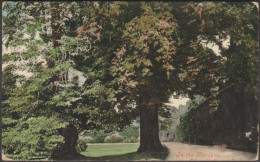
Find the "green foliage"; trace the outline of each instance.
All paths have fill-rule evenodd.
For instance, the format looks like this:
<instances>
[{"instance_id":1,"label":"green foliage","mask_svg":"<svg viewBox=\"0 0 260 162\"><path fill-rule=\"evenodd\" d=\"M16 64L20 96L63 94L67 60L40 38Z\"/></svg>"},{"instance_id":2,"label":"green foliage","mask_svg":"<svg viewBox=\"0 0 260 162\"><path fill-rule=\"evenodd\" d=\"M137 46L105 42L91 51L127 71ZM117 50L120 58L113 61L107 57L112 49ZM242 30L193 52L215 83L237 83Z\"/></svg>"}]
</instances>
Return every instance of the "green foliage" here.
<instances>
[{"instance_id":1,"label":"green foliage","mask_svg":"<svg viewBox=\"0 0 260 162\"><path fill-rule=\"evenodd\" d=\"M256 87L258 71L258 53L257 55L258 48L256 44L258 44L258 38L257 38L259 19L257 16L257 7L250 2L236 3L238 2L227 3L200 2L196 3L190 3L184 6L183 15L179 15L180 17L184 16L189 17L185 23L189 24L190 28L184 24L181 25L194 32L186 36L184 31L182 38L187 39L187 44L192 39L196 40L197 42L212 43L216 44L220 50L218 54L214 54L214 52L205 47L201 46L201 43L192 43L192 47L196 47L193 52L195 55L188 57L189 61L187 63L188 70L186 74L189 74L183 79L187 79L190 89L188 93L191 95L194 94L200 94L204 96L209 96L216 91L216 86L221 89L231 85L235 85L241 87ZM224 43L225 40L229 43ZM199 30L192 30L196 28Z\"/></svg>"},{"instance_id":2,"label":"green foliage","mask_svg":"<svg viewBox=\"0 0 260 162\"><path fill-rule=\"evenodd\" d=\"M87 142L92 143L103 143L105 138L106 137L111 135L116 132L107 132L95 130L92 130L92 131L84 133L83 136L83 138L90 137L92 138L90 139L83 139Z\"/></svg>"},{"instance_id":3,"label":"green foliage","mask_svg":"<svg viewBox=\"0 0 260 162\"><path fill-rule=\"evenodd\" d=\"M128 138L124 138L123 143L138 143L139 142L138 138L132 137Z\"/></svg>"},{"instance_id":4,"label":"green foliage","mask_svg":"<svg viewBox=\"0 0 260 162\"><path fill-rule=\"evenodd\" d=\"M2 139L2 148L5 154L8 154L9 157L16 160L28 160L36 158L48 159L55 148L63 142L63 138L57 135L57 129L65 127L65 123L64 123L53 117L49 118L43 117L38 117L36 118L31 118L25 121L15 121L16 125L12 127L7 127L10 123L14 123L13 120L7 119L4 118L3 123L7 128L3 130Z\"/></svg>"},{"instance_id":5,"label":"green foliage","mask_svg":"<svg viewBox=\"0 0 260 162\"><path fill-rule=\"evenodd\" d=\"M113 134L111 136L107 136L104 140L105 143L119 143L123 142L123 137L121 136L117 133Z\"/></svg>"},{"instance_id":6,"label":"green foliage","mask_svg":"<svg viewBox=\"0 0 260 162\"><path fill-rule=\"evenodd\" d=\"M160 123L160 130L167 130L170 126L172 124L172 120L170 119L165 119L161 121L159 121Z\"/></svg>"},{"instance_id":7,"label":"green foliage","mask_svg":"<svg viewBox=\"0 0 260 162\"><path fill-rule=\"evenodd\" d=\"M209 105L211 108L213 112L215 112L219 111L220 105L220 103L221 105L220 100L213 98L215 99L211 99L209 102Z\"/></svg>"},{"instance_id":8,"label":"green foliage","mask_svg":"<svg viewBox=\"0 0 260 162\"><path fill-rule=\"evenodd\" d=\"M60 25L60 46L53 48L53 38L49 31L53 30L52 21L51 2L6 2L3 12L3 43L6 47L17 48L10 53L3 55L3 64L13 64L3 68L3 116L7 127L13 127L13 131L24 126L15 122L45 115L54 116L67 122L73 123L80 129L114 131L120 131L137 117L139 106L134 109L131 105L150 105L159 107L159 114L164 117L169 117L168 109L162 107L162 102L167 102L170 95L174 92L188 94L192 97L197 94L207 97L215 91L231 85L235 85L241 88L248 87L254 89L254 96L257 97L258 55L258 10L251 2L236 3L200 2L74 2L58 2L58 21L53 23ZM182 117L182 123L178 129L184 141L193 141L191 124L194 111L192 107L188 113ZM68 73L76 69L86 79L82 86L79 85L79 78L69 79ZM14 73L17 69L32 72L32 77L28 78L18 76ZM124 130L126 139L123 135L125 141L136 138L135 130ZM205 44L214 43L219 46L220 51L218 55ZM107 134L102 133L95 135L94 142L103 142ZM161 129L166 129L169 123L166 119L161 125ZM229 40L229 46L225 48L222 44L224 40ZM31 149L27 149L27 145L21 146L17 147L36 153ZM18 51L23 46L27 47L25 51ZM44 61L38 62L38 58L42 58ZM216 112L218 103L214 103ZM18 139L21 134L16 134ZM18 87L16 83L21 83Z\"/></svg>"},{"instance_id":9,"label":"green foliage","mask_svg":"<svg viewBox=\"0 0 260 162\"><path fill-rule=\"evenodd\" d=\"M98 143L96 142L95 142L93 138L88 138L90 139L85 139L83 140L87 143Z\"/></svg>"},{"instance_id":10,"label":"green foliage","mask_svg":"<svg viewBox=\"0 0 260 162\"><path fill-rule=\"evenodd\" d=\"M160 110L159 111L159 116L162 118L159 118L160 130L167 130L170 126L172 123L172 117L170 111L171 107L167 106L162 106Z\"/></svg>"},{"instance_id":11,"label":"green foliage","mask_svg":"<svg viewBox=\"0 0 260 162\"><path fill-rule=\"evenodd\" d=\"M147 3L142 3L140 16L135 18L130 22L126 24L126 29L124 29L124 44L116 52L116 56L112 62L111 72L114 77L116 77L114 81L115 92L117 97L117 101L123 104L126 104L134 100L138 100L137 97L144 93L154 100L152 102L159 104L167 100L168 95L167 90L172 88L170 83L176 81L175 73L178 73L174 66L173 62L175 55L175 47L176 42L172 39L177 33L177 25L172 15L167 12L161 12L162 8L156 10Z\"/></svg>"},{"instance_id":12,"label":"green foliage","mask_svg":"<svg viewBox=\"0 0 260 162\"><path fill-rule=\"evenodd\" d=\"M79 152L87 151L86 150L88 146L87 143L89 143L85 140L81 139L80 138L77 142L76 150Z\"/></svg>"},{"instance_id":13,"label":"green foliage","mask_svg":"<svg viewBox=\"0 0 260 162\"><path fill-rule=\"evenodd\" d=\"M99 134L94 137L92 141L94 143L104 143L104 139L105 141L106 134L102 133L104 134Z\"/></svg>"},{"instance_id":14,"label":"green foliage","mask_svg":"<svg viewBox=\"0 0 260 162\"><path fill-rule=\"evenodd\" d=\"M138 142L139 133L139 129L138 127L130 126L126 126L122 131L118 132L113 131L111 132L107 132L94 130L87 133L84 133L82 138L88 143L101 143L105 142L111 143L109 142L114 143L120 142L127 143L134 143ZM122 137L116 138L116 135L114 139L113 133L114 134L118 134ZM93 137L88 139L87 138L87 137ZM106 137L107 137L107 141L106 142ZM109 137L111 138L108 139L108 137Z\"/></svg>"},{"instance_id":15,"label":"green foliage","mask_svg":"<svg viewBox=\"0 0 260 162\"><path fill-rule=\"evenodd\" d=\"M15 127L13 126L17 125L18 122L19 121L11 118L2 118L2 129L5 130L9 127Z\"/></svg>"},{"instance_id":16,"label":"green foliage","mask_svg":"<svg viewBox=\"0 0 260 162\"><path fill-rule=\"evenodd\" d=\"M18 75L14 74L14 72L17 68L17 66L13 65L7 65L9 66L5 67L2 73L2 84L3 90L2 88L3 93L2 91L3 100L7 100L8 98L16 88L16 83L19 77Z\"/></svg>"},{"instance_id":17,"label":"green foliage","mask_svg":"<svg viewBox=\"0 0 260 162\"><path fill-rule=\"evenodd\" d=\"M120 131L120 135L122 135L124 139L125 140L123 141L128 140L132 138L137 139L139 136L139 128L131 126L126 127L121 133Z\"/></svg>"},{"instance_id":18,"label":"green foliage","mask_svg":"<svg viewBox=\"0 0 260 162\"><path fill-rule=\"evenodd\" d=\"M197 103L193 102L192 102L189 107L187 112L180 118L180 123L177 127L176 130L177 138L183 142L194 143L196 141L194 125L194 118L196 113L196 109L198 105Z\"/></svg>"}]
</instances>

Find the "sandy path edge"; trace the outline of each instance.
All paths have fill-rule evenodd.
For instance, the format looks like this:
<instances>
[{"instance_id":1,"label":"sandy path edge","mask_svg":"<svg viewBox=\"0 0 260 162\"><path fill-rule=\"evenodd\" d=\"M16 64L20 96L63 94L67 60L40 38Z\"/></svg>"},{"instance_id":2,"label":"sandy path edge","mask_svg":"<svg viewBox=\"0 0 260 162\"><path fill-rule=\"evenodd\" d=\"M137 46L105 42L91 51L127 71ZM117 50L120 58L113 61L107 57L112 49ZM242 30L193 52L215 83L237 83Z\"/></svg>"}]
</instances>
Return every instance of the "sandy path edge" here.
<instances>
[{"instance_id":1,"label":"sandy path edge","mask_svg":"<svg viewBox=\"0 0 260 162\"><path fill-rule=\"evenodd\" d=\"M166 160L171 161L181 161L183 160L188 161L190 160L195 161L199 160L200 161L220 161L224 160L233 161L246 161L257 160L257 154L252 153L243 151L240 151L223 148L218 148L210 146L195 145L176 142L163 142L164 145L168 148L169 152L169 154Z\"/></svg>"},{"instance_id":2,"label":"sandy path edge","mask_svg":"<svg viewBox=\"0 0 260 162\"><path fill-rule=\"evenodd\" d=\"M5 160L12 161L12 159L8 158L2 153L2 160Z\"/></svg>"},{"instance_id":3,"label":"sandy path edge","mask_svg":"<svg viewBox=\"0 0 260 162\"><path fill-rule=\"evenodd\" d=\"M166 161L180 161L184 160L188 161L190 160L195 161L199 160L202 161L206 160L210 161L214 160L219 161L225 160L232 161L238 161L236 160L243 161L249 161L258 160L257 155L249 152L233 150L229 149L221 148L217 148L210 146L195 145L187 144L176 142L162 142L168 149L169 153L168 158L167 156ZM8 158L2 153L2 160L9 161L13 161L12 159ZM152 160L159 160L157 159L149 159ZM100 145L102 144L97 144Z\"/></svg>"}]
</instances>

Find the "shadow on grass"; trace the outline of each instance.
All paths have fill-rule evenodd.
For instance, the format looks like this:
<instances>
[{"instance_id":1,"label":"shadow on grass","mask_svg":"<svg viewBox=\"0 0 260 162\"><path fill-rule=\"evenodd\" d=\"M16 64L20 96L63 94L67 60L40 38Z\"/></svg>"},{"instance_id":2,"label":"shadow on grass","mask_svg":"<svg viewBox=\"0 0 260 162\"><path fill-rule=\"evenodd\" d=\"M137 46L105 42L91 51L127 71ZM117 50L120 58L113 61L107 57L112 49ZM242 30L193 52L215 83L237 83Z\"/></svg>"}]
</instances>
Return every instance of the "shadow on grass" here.
<instances>
[{"instance_id":1,"label":"shadow on grass","mask_svg":"<svg viewBox=\"0 0 260 162\"><path fill-rule=\"evenodd\" d=\"M168 149L165 145L164 147L164 150L162 152L154 153L141 153L135 152L129 153L118 155L113 155L97 157L86 157L85 161L86 160L121 160L153 160L165 160L167 157L169 153Z\"/></svg>"},{"instance_id":2,"label":"shadow on grass","mask_svg":"<svg viewBox=\"0 0 260 162\"><path fill-rule=\"evenodd\" d=\"M136 160L144 160L142 161L149 160L165 160L167 157L169 153L168 149L165 145L164 148L165 149L161 152L155 153L142 153L134 152L117 155L112 155L96 157L88 157L84 155L81 154L74 157L72 157L69 159L62 159L64 158L58 159L51 159L54 160L81 160L97 160L101 161L108 160L115 160L122 161L131 160L129 161ZM48 159L42 158L37 157L29 160L46 160ZM4 158L3 160L5 160Z\"/></svg>"}]
</instances>

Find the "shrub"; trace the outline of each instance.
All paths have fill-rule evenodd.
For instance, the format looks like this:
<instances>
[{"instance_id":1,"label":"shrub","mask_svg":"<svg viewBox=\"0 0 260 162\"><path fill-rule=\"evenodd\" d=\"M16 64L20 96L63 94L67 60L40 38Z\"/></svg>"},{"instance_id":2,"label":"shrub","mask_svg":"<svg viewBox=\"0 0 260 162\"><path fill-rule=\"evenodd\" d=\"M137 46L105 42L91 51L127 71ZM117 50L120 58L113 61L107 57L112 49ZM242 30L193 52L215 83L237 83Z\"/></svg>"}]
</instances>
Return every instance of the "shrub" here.
<instances>
[{"instance_id":1,"label":"shrub","mask_svg":"<svg viewBox=\"0 0 260 162\"><path fill-rule=\"evenodd\" d=\"M107 135L103 133L101 133L95 136L94 137L92 141L90 142L95 143L104 143L104 140Z\"/></svg>"},{"instance_id":2,"label":"shrub","mask_svg":"<svg viewBox=\"0 0 260 162\"><path fill-rule=\"evenodd\" d=\"M123 137L121 136L117 133L113 134L111 136L107 136L105 139L105 143L118 143L123 142Z\"/></svg>"},{"instance_id":3,"label":"shrub","mask_svg":"<svg viewBox=\"0 0 260 162\"><path fill-rule=\"evenodd\" d=\"M110 143L111 137L112 136L107 136L106 138L105 136L104 142L106 143Z\"/></svg>"},{"instance_id":4,"label":"shrub","mask_svg":"<svg viewBox=\"0 0 260 162\"><path fill-rule=\"evenodd\" d=\"M195 139L196 141L195 133L195 129L193 123L194 117L197 110L198 103L192 102L189 107L187 112L180 118L180 124L176 127L176 131L177 139L182 140L180 141L185 142L194 143Z\"/></svg>"},{"instance_id":5,"label":"shrub","mask_svg":"<svg viewBox=\"0 0 260 162\"><path fill-rule=\"evenodd\" d=\"M89 143L104 143L105 136L106 137L111 135L116 132L106 132L94 130L90 132L84 132L82 135L85 137L80 137L83 139L88 138L87 141Z\"/></svg>"},{"instance_id":6,"label":"shrub","mask_svg":"<svg viewBox=\"0 0 260 162\"><path fill-rule=\"evenodd\" d=\"M159 120L160 124L160 130L166 130L171 126L172 122L172 120L171 119L167 119L167 118L163 120Z\"/></svg>"},{"instance_id":7,"label":"shrub","mask_svg":"<svg viewBox=\"0 0 260 162\"><path fill-rule=\"evenodd\" d=\"M63 137L57 135L57 129L65 127L66 124L54 118L39 117L35 118L31 118L25 121L17 121L16 125L12 127L6 127L2 134L2 148L5 154L9 154L9 158L20 160L43 159L50 158L51 154L57 146L64 142ZM7 123L3 123L4 126Z\"/></svg>"},{"instance_id":8,"label":"shrub","mask_svg":"<svg viewBox=\"0 0 260 162\"><path fill-rule=\"evenodd\" d=\"M80 153L81 152L85 151L87 149L88 145L87 144L88 142L87 141L83 139L79 139L77 142L76 150Z\"/></svg>"},{"instance_id":9,"label":"shrub","mask_svg":"<svg viewBox=\"0 0 260 162\"><path fill-rule=\"evenodd\" d=\"M183 138L184 137L183 132L185 131L182 131L181 124L180 124L176 126L176 137L178 142L183 142L184 141Z\"/></svg>"},{"instance_id":10,"label":"shrub","mask_svg":"<svg viewBox=\"0 0 260 162\"><path fill-rule=\"evenodd\" d=\"M139 137L139 128L130 126L127 127L120 133L123 137L125 139L130 139L132 137L136 139Z\"/></svg>"},{"instance_id":11,"label":"shrub","mask_svg":"<svg viewBox=\"0 0 260 162\"><path fill-rule=\"evenodd\" d=\"M139 142L138 139L139 138L130 137L132 138L124 138L123 143L135 143Z\"/></svg>"},{"instance_id":12,"label":"shrub","mask_svg":"<svg viewBox=\"0 0 260 162\"><path fill-rule=\"evenodd\" d=\"M94 140L91 136L87 136L85 137L81 137L78 139L83 140L87 143L95 143L93 142Z\"/></svg>"}]
</instances>

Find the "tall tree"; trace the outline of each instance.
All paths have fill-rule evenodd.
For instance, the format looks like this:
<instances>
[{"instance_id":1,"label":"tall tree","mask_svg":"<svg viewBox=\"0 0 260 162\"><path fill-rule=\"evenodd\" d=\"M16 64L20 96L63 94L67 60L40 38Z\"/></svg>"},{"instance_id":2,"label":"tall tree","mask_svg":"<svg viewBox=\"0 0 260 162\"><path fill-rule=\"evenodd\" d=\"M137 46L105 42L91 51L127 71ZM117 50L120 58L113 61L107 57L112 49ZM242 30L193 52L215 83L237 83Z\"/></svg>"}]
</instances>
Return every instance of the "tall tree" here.
<instances>
[{"instance_id":1,"label":"tall tree","mask_svg":"<svg viewBox=\"0 0 260 162\"><path fill-rule=\"evenodd\" d=\"M158 111L162 106L163 103L167 101L171 93L181 81L177 76L180 70L179 66L175 66L177 60L175 60L176 54L175 50L177 42L177 25L174 18L167 10L167 5L160 3L155 3L153 7L150 3L142 3L142 12L140 16L136 17L126 24L126 28L124 31L122 47L116 52L116 56L113 60L111 70L114 76L116 76L113 82L116 96L121 108L124 108L124 104L136 102L140 117L140 146L138 150L140 152L151 152L162 151L163 147L159 139L159 134ZM162 11L166 9L166 13Z\"/></svg>"},{"instance_id":2,"label":"tall tree","mask_svg":"<svg viewBox=\"0 0 260 162\"><path fill-rule=\"evenodd\" d=\"M136 102L140 114L141 130L140 152L146 151L150 152L155 151L160 151L162 148L158 136L158 110L173 92L182 93L187 93L192 97L196 94L202 95L206 97L219 90L227 86L234 84L240 88L249 85L255 87L257 78L257 47L258 41L256 38L257 25L256 8L253 4L247 3L216 3L212 2L196 3L163 3L156 3L143 3L142 6L143 11L128 23L124 32L122 46L117 52L112 64L111 70L115 77L113 86L117 100L121 105L122 110L129 103ZM220 46L220 54L218 54L206 44L212 42ZM230 39L230 46L224 48L223 41ZM251 16L245 17L242 11L249 11ZM238 67L244 66L247 67L241 71Z\"/></svg>"},{"instance_id":3,"label":"tall tree","mask_svg":"<svg viewBox=\"0 0 260 162\"><path fill-rule=\"evenodd\" d=\"M13 51L9 54L4 56L5 62L18 63L33 74L31 78L24 79L20 87L17 87L5 100L4 115L5 119L9 117L21 120L26 120L32 117L36 117L45 116L50 117L54 116L58 119L64 122L69 123L67 128L60 130L61 135L65 136L65 143L59 146L53 154L53 158L64 159L74 158L79 155L74 148L78 137L78 131L86 129L104 129L108 131L118 129L131 122L129 115L125 112L121 113L117 113L113 106L107 100L106 90L103 85L99 83L100 75L91 64L81 64L80 59L91 61L95 51L94 42L98 37L99 31L93 30L98 27L92 19L90 31L80 34L83 29L76 31L78 23L78 27L92 18L85 11L91 11L95 7L93 3L67 3L51 4L48 2L41 3L35 2L19 2L13 3L7 9L7 14L4 20L4 32L8 39L6 44L11 47L29 44L27 52L16 52ZM78 78L68 80L68 69L72 67L76 68L84 72L86 79L84 86L80 86ZM24 42L20 36L20 31L15 28L21 28L26 27L23 33L30 33L31 37ZM34 58L38 58L39 56L43 58L41 62L34 61ZM39 33L39 40L33 39L38 31ZM9 9L18 13L9 12ZM19 55L21 59L16 59ZM71 132L69 136L66 133ZM80 42L79 39L85 40Z\"/></svg>"},{"instance_id":4,"label":"tall tree","mask_svg":"<svg viewBox=\"0 0 260 162\"><path fill-rule=\"evenodd\" d=\"M232 84L242 87L248 85L256 87L257 65L257 18L255 15L256 9L251 3L179 2L75 2L71 3L63 2L17 2L15 3L7 3L4 19L3 33L6 37L5 45L14 47L26 45L28 50L24 52L13 52L3 56L4 62L15 61L20 63L19 68L23 67L34 74L31 78L22 80L21 86L16 88L12 93L6 93L4 113L5 117L27 120L29 117L54 116L70 124L71 132L75 132L77 139L77 129L121 129L139 115L141 124L141 134L139 152L157 152L163 149L159 136L158 112L172 93L184 93L192 96L196 94L207 96L220 89ZM77 69L86 79L80 87L80 78L68 79L68 69ZM65 151L57 152L61 158L65 154L69 158L76 154L75 150L68 151L69 145L65 144L59 148L66 147ZM12 85L5 83L5 89L10 89L13 85L15 77L11 75L14 71L8 67L5 72L12 80ZM212 42L220 46L220 54L217 54L205 44ZM229 40L230 44L227 48L222 46L223 40ZM48 68L43 64L35 61L42 57ZM29 38L22 37L28 32ZM247 66L243 70L239 69L243 66Z\"/></svg>"},{"instance_id":5,"label":"tall tree","mask_svg":"<svg viewBox=\"0 0 260 162\"><path fill-rule=\"evenodd\" d=\"M202 3L192 3L185 6L184 13L191 21L192 27L196 26L198 34L197 40L201 42L200 44L214 44L220 49L217 54L207 47L208 52L199 52L191 58L188 65L191 69L198 70L195 72L191 70L186 72L186 80L193 80L194 85L189 93L193 94L197 93L206 96L208 96L215 91L220 90L230 85L234 85L239 89L243 88L248 89L254 89L255 96L257 96L256 91L257 84L258 48L258 25L257 8L253 4L248 2L238 3L233 2L227 3L221 3L206 2ZM208 90L213 89L205 94L205 88L199 87L199 85L209 85ZM201 50L205 49L205 45ZM204 84L205 81L209 83ZM208 53L209 55L204 55Z\"/></svg>"}]
</instances>

